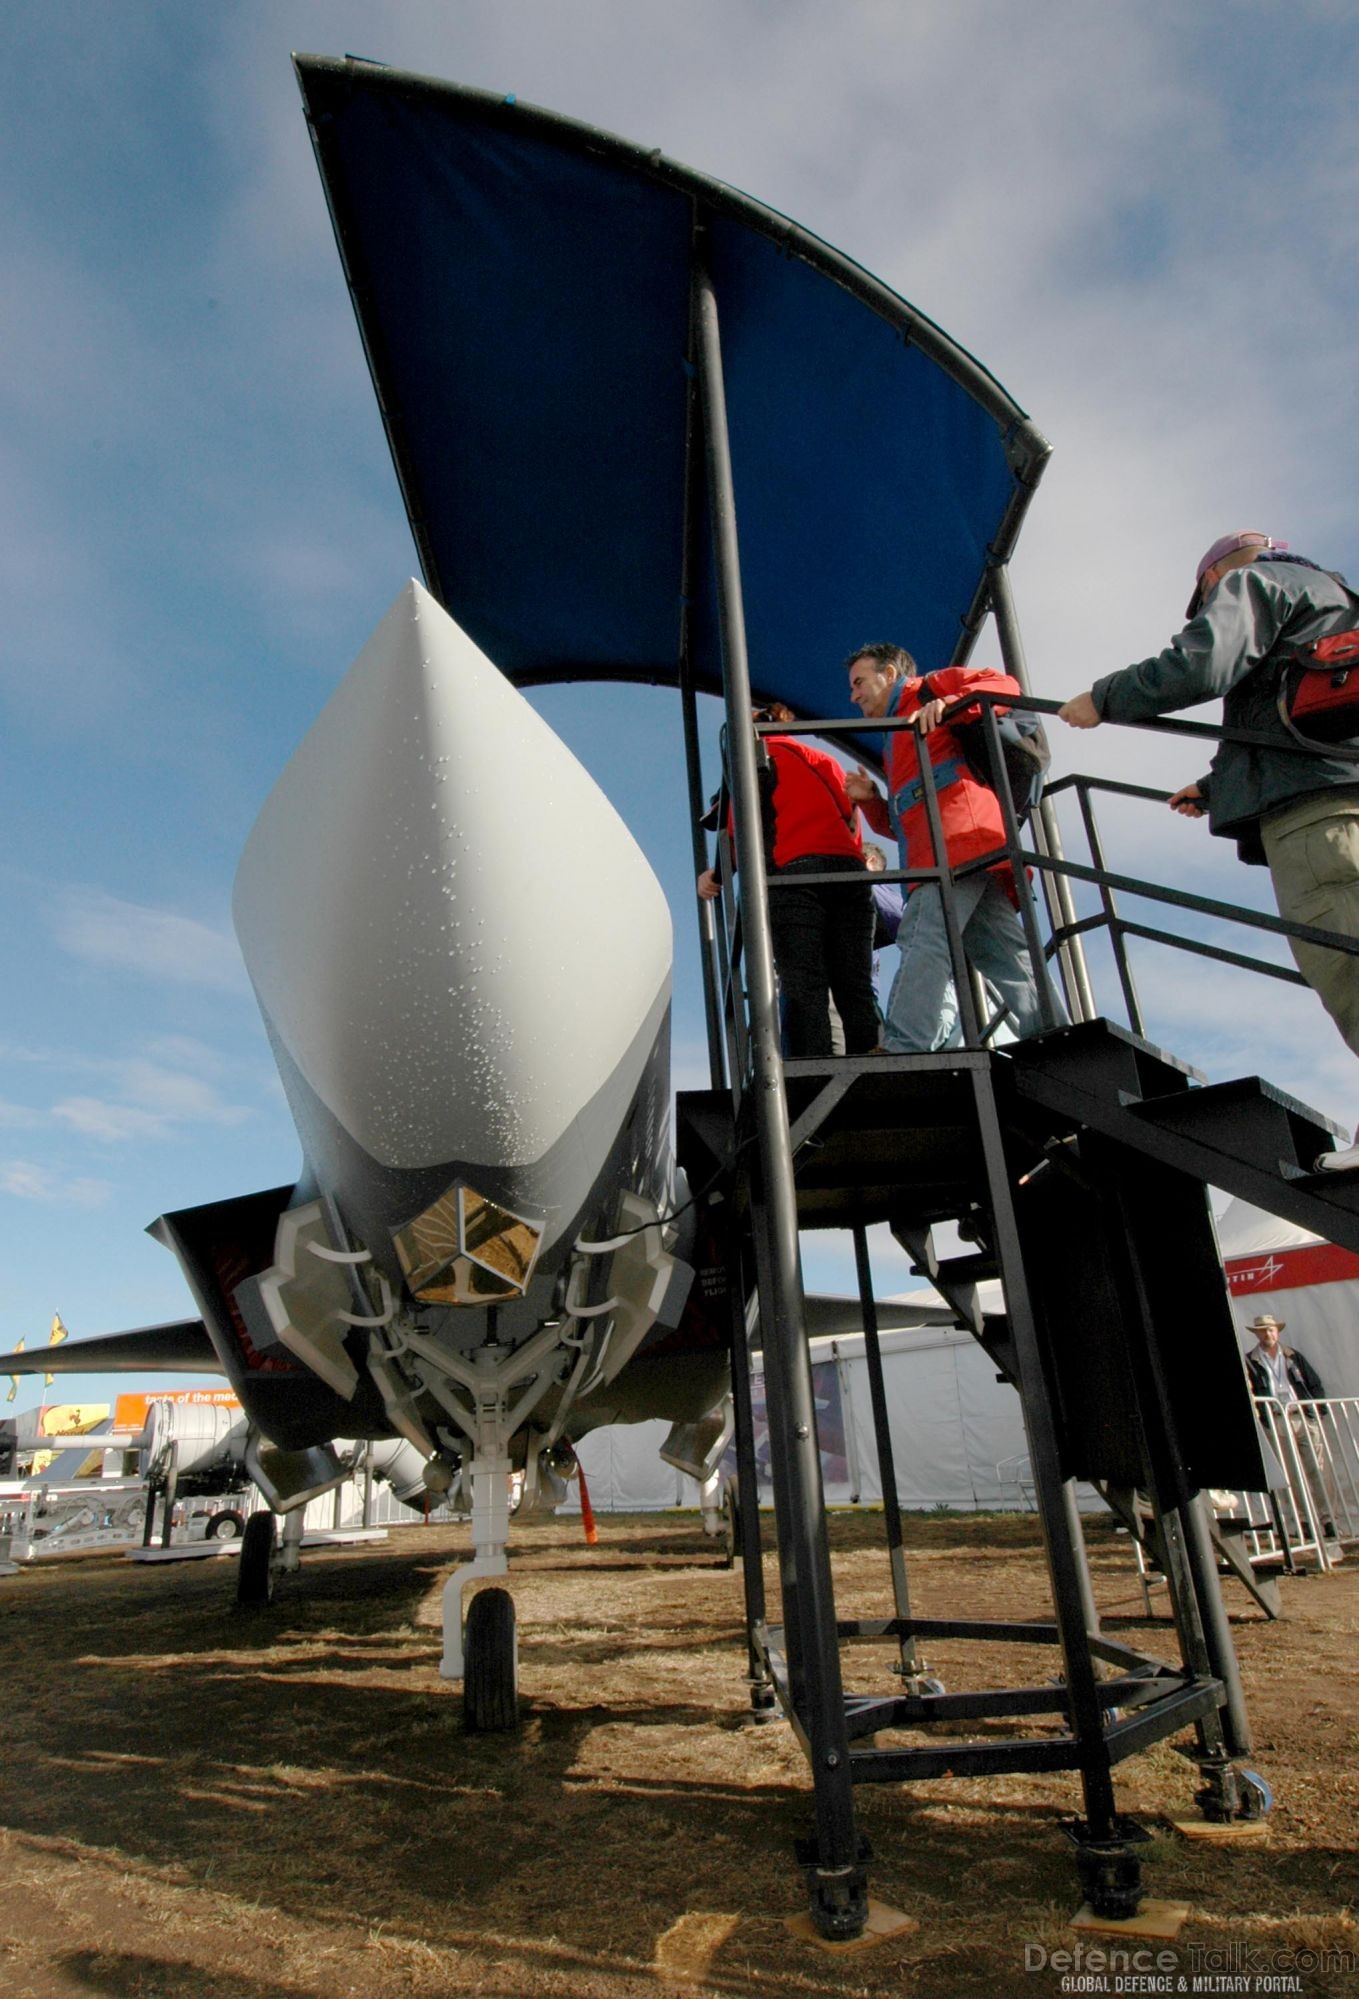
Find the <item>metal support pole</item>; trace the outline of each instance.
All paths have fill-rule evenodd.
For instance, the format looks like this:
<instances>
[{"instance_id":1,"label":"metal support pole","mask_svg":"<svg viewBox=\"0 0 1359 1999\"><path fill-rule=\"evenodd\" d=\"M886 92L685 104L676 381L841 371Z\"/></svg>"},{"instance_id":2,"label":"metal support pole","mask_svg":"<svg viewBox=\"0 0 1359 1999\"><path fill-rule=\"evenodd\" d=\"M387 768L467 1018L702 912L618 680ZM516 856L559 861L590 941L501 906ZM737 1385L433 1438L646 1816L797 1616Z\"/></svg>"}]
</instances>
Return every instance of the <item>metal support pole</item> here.
<instances>
[{"instance_id":1,"label":"metal support pole","mask_svg":"<svg viewBox=\"0 0 1359 1999\"><path fill-rule=\"evenodd\" d=\"M1004 669L1018 682L1025 693L1032 693L1006 562L992 562L989 573L990 597ZM1082 945L1077 937L1062 944L1058 951L1069 1014L1073 1020L1095 1019L1098 1012ZM1043 888L1053 929L1076 923L1077 918L1068 878L1043 871ZM1033 820L1034 845L1048 858L1060 861L1064 856L1057 815L1050 802L1041 801Z\"/></svg>"},{"instance_id":2,"label":"metal support pole","mask_svg":"<svg viewBox=\"0 0 1359 1999\"><path fill-rule=\"evenodd\" d=\"M1131 1029L1139 1035L1145 1035L1145 1025L1127 953L1127 947L1116 899L1106 880L1101 879L1098 887ZM1102 878L1106 872L1106 861L1088 785L1080 783L1078 797L1092 865Z\"/></svg>"},{"instance_id":3,"label":"metal support pole","mask_svg":"<svg viewBox=\"0 0 1359 1999\"><path fill-rule=\"evenodd\" d=\"M1148 1495L1160 1547L1164 1560L1167 1589L1183 1662L1197 1678L1215 1677L1200 1610L1199 1597L1187 1551L1186 1518L1192 1504L1165 1504L1151 1481ZM1196 1728L1201 1756L1220 1763L1228 1754L1220 1710L1213 1710L1198 1719Z\"/></svg>"},{"instance_id":4,"label":"metal support pole","mask_svg":"<svg viewBox=\"0 0 1359 1999\"><path fill-rule=\"evenodd\" d=\"M1217 1567L1203 1513L1206 1499L1200 1492L1186 1501L1179 1511L1183 1525L1185 1557L1200 1614L1210 1670L1223 1683L1225 1698L1222 1714L1227 1753L1233 1756L1247 1756L1252 1750L1249 1724L1234 1646L1222 1597Z\"/></svg>"},{"instance_id":5,"label":"metal support pole","mask_svg":"<svg viewBox=\"0 0 1359 1999\"><path fill-rule=\"evenodd\" d=\"M704 833L700 821L704 808L696 698L693 684L691 662L686 648L680 667L680 688L689 801L689 816L695 879L708 865ZM716 1090L724 1086L724 1041L716 987L715 948L715 923L712 903L695 895L711 1087Z\"/></svg>"},{"instance_id":6,"label":"metal support pole","mask_svg":"<svg viewBox=\"0 0 1359 1999\"><path fill-rule=\"evenodd\" d=\"M178 1464L178 1441L170 1445L163 1499L164 1510L161 1546L167 1549L171 1546L174 1510L177 1494Z\"/></svg>"},{"instance_id":7,"label":"metal support pole","mask_svg":"<svg viewBox=\"0 0 1359 1999\"><path fill-rule=\"evenodd\" d=\"M1076 1495L1076 1480L1068 1479L1063 1484L1063 1505L1076 1568L1077 1585L1082 1602L1086 1629L1092 1635L1100 1632L1099 1615L1093 1592L1083 1526Z\"/></svg>"},{"instance_id":8,"label":"metal support pole","mask_svg":"<svg viewBox=\"0 0 1359 1999\"><path fill-rule=\"evenodd\" d=\"M1126 1183L1116 1155L1111 1153L1111 1194L1122 1239L1127 1244L1123 1281L1136 1306L1146 1336L1134 1344L1129 1356L1142 1403L1157 1425L1155 1440L1148 1436L1146 1416L1141 1422L1153 1497L1163 1524L1178 1545L1185 1579L1181 1590L1168 1570L1181 1645L1193 1671L1205 1671L1222 1682L1224 1693L1222 1730L1228 1755L1250 1754L1250 1734L1234 1648L1222 1601L1216 1562L1195 1493L1185 1473L1186 1456L1154 1343L1153 1316L1137 1249L1138 1233ZM1200 1735L1211 1754L1216 1729L1211 1727Z\"/></svg>"},{"instance_id":9,"label":"metal support pole","mask_svg":"<svg viewBox=\"0 0 1359 1999\"><path fill-rule=\"evenodd\" d=\"M900 1508L882 1364L878 1322L865 1224L856 1220L852 1230L876 1448L896 1617L907 1622L911 1615L908 1580L905 1561ZM907 1632L900 1637L900 1663L902 1675L917 1679L924 1671L913 1633Z\"/></svg>"},{"instance_id":10,"label":"metal support pole","mask_svg":"<svg viewBox=\"0 0 1359 1999\"><path fill-rule=\"evenodd\" d=\"M695 879L708 864L701 819L705 807L690 638L694 556L699 543L703 478L696 462L695 442L701 421L698 399L696 365L691 351L686 414L684 533L681 567L682 606L679 657L679 678L689 799L689 822ZM709 1051L710 1086L720 1090L724 1081L723 1036L714 958L715 920L712 904L695 896L701 971Z\"/></svg>"},{"instance_id":11,"label":"metal support pole","mask_svg":"<svg viewBox=\"0 0 1359 1999\"><path fill-rule=\"evenodd\" d=\"M750 1009L759 1202L751 1218L768 1254L768 1297L762 1297L766 1377L778 1380L779 1435L771 1424L771 1446L785 1454L790 1499L789 1539L796 1551L803 1683L816 1812L816 1861L809 1869L814 1923L826 1938L857 1938L867 1921L867 1895L857 1836L799 1257L797 1211L778 1031L737 531L717 302L702 255L696 257L693 284L695 341L716 575Z\"/></svg>"},{"instance_id":12,"label":"metal support pole","mask_svg":"<svg viewBox=\"0 0 1359 1999\"><path fill-rule=\"evenodd\" d=\"M737 1462L737 1515L746 1621L751 1709L756 1718L769 1718L775 1706L775 1696L761 1641L766 1621L762 1538L759 1511L758 1469L756 1464L745 1280L743 1274L730 1289L731 1332L730 1336L735 1449Z\"/></svg>"},{"instance_id":13,"label":"metal support pole","mask_svg":"<svg viewBox=\"0 0 1359 1999\"><path fill-rule=\"evenodd\" d=\"M974 1074L975 1101L995 1231L995 1243L1018 1368L1022 1409L1043 1533L1055 1613L1060 1635L1073 1730L1077 1739L1090 1842L1098 1847L1122 1846L1097 1679L1086 1620L1087 1583L1082 1587L1081 1562L1066 1506L1055 1421L1038 1347L991 1073L979 1071Z\"/></svg>"}]
</instances>

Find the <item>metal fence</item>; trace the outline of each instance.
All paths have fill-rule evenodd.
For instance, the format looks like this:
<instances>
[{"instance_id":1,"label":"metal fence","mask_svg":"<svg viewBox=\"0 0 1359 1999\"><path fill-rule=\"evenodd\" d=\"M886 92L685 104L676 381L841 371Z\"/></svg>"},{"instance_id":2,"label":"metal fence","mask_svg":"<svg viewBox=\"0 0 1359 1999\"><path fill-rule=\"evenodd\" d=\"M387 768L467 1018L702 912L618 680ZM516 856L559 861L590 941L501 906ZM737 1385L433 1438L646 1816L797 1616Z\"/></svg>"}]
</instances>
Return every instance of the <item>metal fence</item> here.
<instances>
[{"instance_id":1,"label":"metal fence","mask_svg":"<svg viewBox=\"0 0 1359 1999\"><path fill-rule=\"evenodd\" d=\"M1359 1397L1336 1397L1294 1402L1286 1408L1272 1397L1252 1397L1254 1408L1282 1474L1282 1482L1268 1493L1213 1491L1206 1496L1213 1509L1218 1536L1233 1536L1246 1560L1257 1572L1301 1574L1305 1568L1324 1574L1345 1558L1347 1548L1359 1542ZM1150 1590L1164 1579L1153 1569L1141 1540L1134 1540L1135 1556L1148 1612L1152 1607Z\"/></svg>"},{"instance_id":2,"label":"metal fence","mask_svg":"<svg viewBox=\"0 0 1359 1999\"><path fill-rule=\"evenodd\" d=\"M1232 1514L1247 1521L1246 1538L1252 1563L1295 1568L1307 1560L1324 1572L1344 1557L1346 1545L1359 1542L1359 1396L1293 1402L1286 1410L1276 1399L1256 1397L1253 1404L1287 1482L1272 1494L1238 1493L1230 1496Z\"/></svg>"}]
</instances>

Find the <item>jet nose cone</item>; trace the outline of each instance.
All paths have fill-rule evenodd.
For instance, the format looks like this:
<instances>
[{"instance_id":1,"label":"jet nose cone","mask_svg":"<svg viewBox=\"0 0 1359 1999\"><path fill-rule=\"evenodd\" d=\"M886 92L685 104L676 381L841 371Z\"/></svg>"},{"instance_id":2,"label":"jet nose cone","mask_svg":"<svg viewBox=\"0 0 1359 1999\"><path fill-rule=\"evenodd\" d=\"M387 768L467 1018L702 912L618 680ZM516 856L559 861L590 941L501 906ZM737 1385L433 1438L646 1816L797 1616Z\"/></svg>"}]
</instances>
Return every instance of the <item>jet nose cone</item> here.
<instances>
[{"instance_id":1,"label":"jet nose cone","mask_svg":"<svg viewBox=\"0 0 1359 1999\"><path fill-rule=\"evenodd\" d=\"M381 1165L406 1168L485 1160L511 1165L540 1159L625 1063L641 1070L634 1044L668 1001L672 930L663 895L644 856L598 787L534 710L417 583L403 592L304 740L262 810L238 870L233 911L244 955L269 1025L310 1087L350 1135Z\"/></svg>"}]
</instances>

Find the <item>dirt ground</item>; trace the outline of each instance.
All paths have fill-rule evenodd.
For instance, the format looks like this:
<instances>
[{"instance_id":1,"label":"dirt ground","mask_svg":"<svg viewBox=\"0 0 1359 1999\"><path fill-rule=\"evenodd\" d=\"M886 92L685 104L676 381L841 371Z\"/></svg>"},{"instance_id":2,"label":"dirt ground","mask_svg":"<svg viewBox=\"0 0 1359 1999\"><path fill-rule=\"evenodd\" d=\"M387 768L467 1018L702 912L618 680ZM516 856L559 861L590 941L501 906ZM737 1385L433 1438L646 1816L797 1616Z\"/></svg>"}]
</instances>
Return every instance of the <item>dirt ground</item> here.
<instances>
[{"instance_id":1,"label":"dirt ground","mask_svg":"<svg viewBox=\"0 0 1359 1999\"><path fill-rule=\"evenodd\" d=\"M805 1907L790 1843L811 1827L804 1762L786 1725L747 1726L739 1574L723 1571L691 1515L602 1519L599 1546L585 1548L577 1521L529 1526L518 1532L510 1576L519 1612L524 1725L516 1736L465 1736L459 1690L438 1679L440 1583L467 1546L462 1530L400 1528L385 1546L311 1553L268 1613L235 1613L229 1560L149 1568L107 1556L28 1570L0 1583L4 1766L0 1789L0 1993L11 1999L395 1999L402 1994L628 1999L637 1994L966 1995L1105 1990L1359 1992L1359 1969L1325 1968L1326 1953L1359 1955L1358 1559L1330 1576L1284 1580L1284 1621L1267 1624L1233 1583L1228 1589L1260 1767L1278 1798L1267 1848L1208 1849L1168 1831L1167 1819L1193 1815L1194 1766L1167 1743L1120 1767L1118 1800L1157 1835L1145 1850L1148 1893L1191 1905L1165 1985L1128 1978L1155 1959L1104 1966L1068 1925L1079 1898L1060 1819L1081 1809L1074 1779L1024 1776L859 1790L860 1823L875 1847L872 1894L916 1919L916 1929L870 1950L832 1956L790 1933L784 1919ZM1047 1616L1047 1597L1032 1519L910 1518L912 1600L921 1616ZM832 1521L840 1614L890 1613L880 1515L835 1516ZM1102 1613L1144 1650L1173 1657L1171 1626L1145 1617L1127 1543L1095 1527L1091 1562ZM949 1688L1045 1680L1053 1654L948 1641L925 1648ZM847 1680L864 1691L891 1687L888 1648L863 1646L847 1653Z\"/></svg>"}]
</instances>

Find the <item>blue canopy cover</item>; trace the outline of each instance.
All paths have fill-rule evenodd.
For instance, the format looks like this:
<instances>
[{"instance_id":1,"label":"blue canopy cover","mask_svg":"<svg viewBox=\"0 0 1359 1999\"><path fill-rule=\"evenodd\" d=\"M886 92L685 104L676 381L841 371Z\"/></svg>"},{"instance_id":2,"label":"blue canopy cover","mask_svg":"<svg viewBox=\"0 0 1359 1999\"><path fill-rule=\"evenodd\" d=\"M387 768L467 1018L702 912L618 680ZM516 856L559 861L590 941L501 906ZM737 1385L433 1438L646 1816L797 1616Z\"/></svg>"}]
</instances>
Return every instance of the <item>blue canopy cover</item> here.
<instances>
[{"instance_id":1,"label":"blue canopy cover","mask_svg":"<svg viewBox=\"0 0 1359 1999\"><path fill-rule=\"evenodd\" d=\"M700 239L719 306L752 684L807 717L845 711L841 662L853 644L884 637L907 644L927 669L964 655L983 606L988 551L1007 556L1048 446L997 382L931 323L847 259L748 197L623 141L506 99L357 62L297 57L298 73L339 244L428 587L495 662L519 684L596 677L677 683L686 649L695 687L720 693L721 670L690 342L691 269Z\"/></svg>"}]
</instances>

